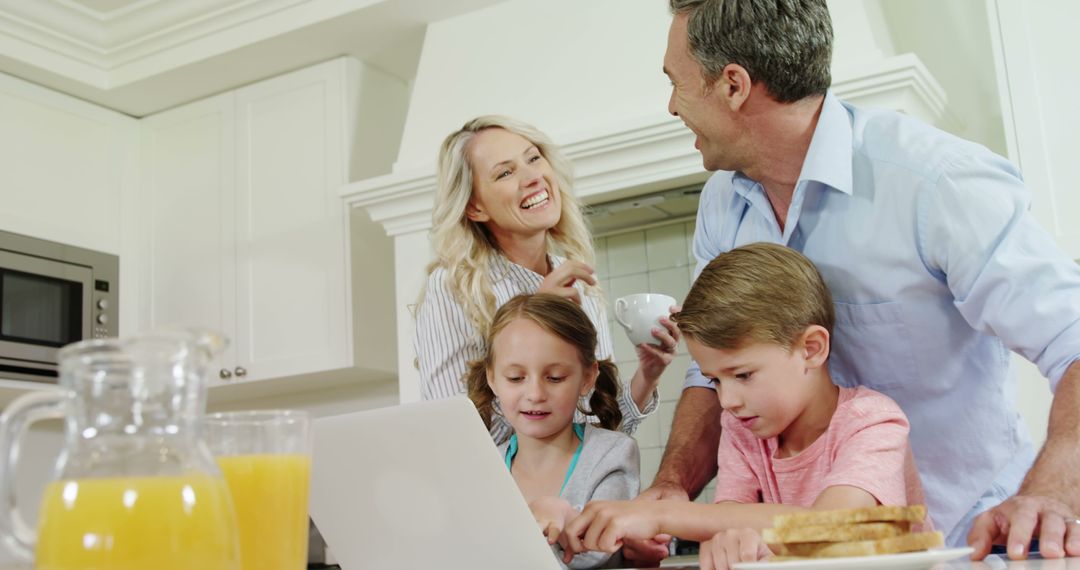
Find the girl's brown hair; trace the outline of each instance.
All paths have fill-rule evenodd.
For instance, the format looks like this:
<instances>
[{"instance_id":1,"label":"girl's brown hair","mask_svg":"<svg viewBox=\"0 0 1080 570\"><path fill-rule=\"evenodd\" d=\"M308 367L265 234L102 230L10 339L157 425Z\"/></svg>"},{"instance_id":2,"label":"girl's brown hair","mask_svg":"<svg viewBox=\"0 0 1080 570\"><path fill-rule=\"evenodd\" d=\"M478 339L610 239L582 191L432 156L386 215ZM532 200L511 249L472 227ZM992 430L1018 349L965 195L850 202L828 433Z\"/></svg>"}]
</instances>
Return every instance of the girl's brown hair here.
<instances>
[{"instance_id":1,"label":"girl's brown hair","mask_svg":"<svg viewBox=\"0 0 1080 570\"><path fill-rule=\"evenodd\" d=\"M525 318L535 323L545 330L577 348L582 365L588 368L594 363L598 363L599 373L588 401L588 409L578 409L584 413L597 416L600 427L612 430L617 429L623 420L618 403L620 388L618 369L610 359L596 360L597 335L594 325L579 305L572 301L552 294L538 293L516 296L500 307L496 313L486 336L486 351L483 358L470 362L465 378L469 396L476 406L486 426L490 428L493 416L495 396L487 381L487 372L493 367L495 355L493 349L495 337L509 324L519 318Z\"/></svg>"}]
</instances>

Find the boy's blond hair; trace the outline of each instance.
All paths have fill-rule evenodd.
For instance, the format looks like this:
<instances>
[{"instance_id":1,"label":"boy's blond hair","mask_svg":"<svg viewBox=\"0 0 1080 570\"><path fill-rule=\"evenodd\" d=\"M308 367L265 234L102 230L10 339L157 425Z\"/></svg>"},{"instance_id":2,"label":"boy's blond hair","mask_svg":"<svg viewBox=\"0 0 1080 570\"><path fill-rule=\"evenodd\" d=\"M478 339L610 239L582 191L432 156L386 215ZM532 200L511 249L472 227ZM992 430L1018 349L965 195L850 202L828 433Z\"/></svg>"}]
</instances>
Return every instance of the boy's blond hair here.
<instances>
[{"instance_id":1,"label":"boy's blond hair","mask_svg":"<svg viewBox=\"0 0 1080 570\"><path fill-rule=\"evenodd\" d=\"M824 327L831 335L835 320L834 308L829 291L816 267L804 256L793 249L770 243L753 243L720 254L703 269L688 293L681 311L673 317L683 335L711 348L734 349L757 343L768 343L790 348L807 327L817 325Z\"/></svg>"}]
</instances>

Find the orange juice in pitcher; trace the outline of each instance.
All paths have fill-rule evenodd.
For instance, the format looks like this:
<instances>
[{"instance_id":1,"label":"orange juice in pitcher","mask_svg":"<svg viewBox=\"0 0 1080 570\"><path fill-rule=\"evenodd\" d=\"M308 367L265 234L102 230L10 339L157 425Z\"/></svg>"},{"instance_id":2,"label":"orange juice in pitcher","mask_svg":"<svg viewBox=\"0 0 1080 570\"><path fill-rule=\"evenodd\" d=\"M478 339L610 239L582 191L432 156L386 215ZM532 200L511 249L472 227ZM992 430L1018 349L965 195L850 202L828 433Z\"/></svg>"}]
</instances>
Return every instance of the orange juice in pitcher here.
<instances>
[{"instance_id":1,"label":"orange juice in pitcher","mask_svg":"<svg viewBox=\"0 0 1080 570\"><path fill-rule=\"evenodd\" d=\"M59 350L61 390L27 393L9 404L0 415L0 539L19 559L36 560L37 570L241 570L235 513L227 485L200 434L206 399L207 367L226 342L222 337L203 331L175 330L119 339L84 340ZM42 501L37 533L26 525L15 502L14 483L21 439L31 423L48 417L65 419L64 447Z\"/></svg>"},{"instance_id":2,"label":"orange juice in pitcher","mask_svg":"<svg viewBox=\"0 0 1080 570\"><path fill-rule=\"evenodd\" d=\"M74 570L108 568L114 570L145 570L150 563L155 570L235 570L237 566L236 536L233 515L225 483L219 478L198 475L193 477L109 478L56 481L47 486L42 504L36 553L36 569L41 570Z\"/></svg>"}]
</instances>

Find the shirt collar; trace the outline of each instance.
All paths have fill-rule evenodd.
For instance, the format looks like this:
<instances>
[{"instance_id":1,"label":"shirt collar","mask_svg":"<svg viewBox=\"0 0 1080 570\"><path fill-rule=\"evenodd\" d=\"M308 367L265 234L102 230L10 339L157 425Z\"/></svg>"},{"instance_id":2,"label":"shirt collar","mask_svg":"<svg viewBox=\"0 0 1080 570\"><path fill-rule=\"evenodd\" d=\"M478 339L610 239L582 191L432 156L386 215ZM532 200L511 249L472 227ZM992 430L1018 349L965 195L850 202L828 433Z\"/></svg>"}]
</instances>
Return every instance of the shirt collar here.
<instances>
[{"instance_id":1,"label":"shirt collar","mask_svg":"<svg viewBox=\"0 0 1080 570\"><path fill-rule=\"evenodd\" d=\"M804 181L815 181L847 194L852 194L852 128L848 111L830 89L826 94L816 127L795 188L801 188ZM731 173L731 180L735 192L744 198L749 199L749 195L759 183L738 170Z\"/></svg>"},{"instance_id":2,"label":"shirt collar","mask_svg":"<svg viewBox=\"0 0 1080 570\"><path fill-rule=\"evenodd\" d=\"M816 127L802 167L797 185L805 181L816 181L849 195L852 194L852 150L853 134L850 115L838 98L829 90L826 94Z\"/></svg>"}]
</instances>

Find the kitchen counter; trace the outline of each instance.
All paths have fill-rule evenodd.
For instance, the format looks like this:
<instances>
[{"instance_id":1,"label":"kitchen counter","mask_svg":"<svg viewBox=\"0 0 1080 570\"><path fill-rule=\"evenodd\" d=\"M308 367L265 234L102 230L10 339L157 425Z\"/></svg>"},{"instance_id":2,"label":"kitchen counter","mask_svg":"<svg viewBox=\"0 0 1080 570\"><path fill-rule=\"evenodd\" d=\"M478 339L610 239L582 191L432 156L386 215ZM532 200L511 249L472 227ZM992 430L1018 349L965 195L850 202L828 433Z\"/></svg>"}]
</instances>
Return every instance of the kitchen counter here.
<instances>
[{"instance_id":1,"label":"kitchen counter","mask_svg":"<svg viewBox=\"0 0 1080 570\"><path fill-rule=\"evenodd\" d=\"M994 555L990 555L983 561L974 562L966 558L960 558L932 566L933 570L1080 570L1080 557L1072 557L1063 559L1047 560L1036 557L1019 561L1013 561ZM697 556L680 556L665 560L662 565L662 569L671 570L697 570Z\"/></svg>"},{"instance_id":2,"label":"kitchen counter","mask_svg":"<svg viewBox=\"0 0 1080 570\"><path fill-rule=\"evenodd\" d=\"M973 562L967 559L959 559L933 566L933 570L1080 570L1080 557L1051 560L1036 558L1019 561L1011 561L991 554L985 561ZM668 559L664 561L663 568L670 570L697 570L697 556L683 556ZM34 570L32 565L0 565L0 570ZM478 570L473 568L465 569L459 569L452 564L447 564L441 568L431 570Z\"/></svg>"}]
</instances>

